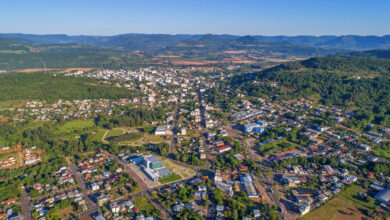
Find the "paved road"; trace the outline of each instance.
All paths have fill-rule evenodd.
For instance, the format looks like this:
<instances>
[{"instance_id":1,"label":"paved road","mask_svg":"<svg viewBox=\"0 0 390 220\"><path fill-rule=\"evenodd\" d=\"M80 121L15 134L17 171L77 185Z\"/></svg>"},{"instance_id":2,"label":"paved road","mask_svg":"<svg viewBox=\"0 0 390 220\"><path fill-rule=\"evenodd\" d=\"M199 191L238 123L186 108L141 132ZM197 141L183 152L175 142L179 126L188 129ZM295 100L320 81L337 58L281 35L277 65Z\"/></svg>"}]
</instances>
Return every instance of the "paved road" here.
<instances>
[{"instance_id":1,"label":"paved road","mask_svg":"<svg viewBox=\"0 0 390 220\"><path fill-rule=\"evenodd\" d=\"M30 199L25 189L22 189L21 193L22 195L22 199L21 197L20 204L23 212L22 219L25 220L32 220L31 211Z\"/></svg>"},{"instance_id":2,"label":"paved road","mask_svg":"<svg viewBox=\"0 0 390 220\"><path fill-rule=\"evenodd\" d=\"M169 150L169 158L174 159L175 145L176 147L177 133L176 129L177 121L179 120L180 106L181 91L178 95L178 99L176 108L175 113L174 120L172 124L173 129L173 133L171 139L171 144Z\"/></svg>"},{"instance_id":3,"label":"paved road","mask_svg":"<svg viewBox=\"0 0 390 220\"><path fill-rule=\"evenodd\" d=\"M66 158L68 165L72 173L75 177L78 183L79 188L82 189L83 196L85 197L87 203L88 209L93 209L97 208L97 205L91 199L89 195L90 195L85 183L80 173L78 171L77 173L77 169L73 162L71 162L69 158Z\"/></svg>"},{"instance_id":4,"label":"paved road","mask_svg":"<svg viewBox=\"0 0 390 220\"><path fill-rule=\"evenodd\" d=\"M264 184L264 188L262 188L263 194L265 191L266 195L262 195L268 197L268 199L271 204L275 204L278 208L282 206L284 210L286 210L283 204L281 203L280 202L277 194L273 188L274 180L273 181L273 176L269 177L266 177L266 176L263 169L263 175L258 177ZM241 145L246 149L246 151L252 160L256 162L260 162L264 160L264 158L257 154L255 150L251 148L251 144L244 140L242 136L236 132L233 132L233 126L229 120L228 126L226 126L227 133L232 137L240 141ZM259 167L259 163L255 163L256 166ZM279 213L277 214L282 217L284 216ZM252 175L256 175L253 172Z\"/></svg>"}]
</instances>

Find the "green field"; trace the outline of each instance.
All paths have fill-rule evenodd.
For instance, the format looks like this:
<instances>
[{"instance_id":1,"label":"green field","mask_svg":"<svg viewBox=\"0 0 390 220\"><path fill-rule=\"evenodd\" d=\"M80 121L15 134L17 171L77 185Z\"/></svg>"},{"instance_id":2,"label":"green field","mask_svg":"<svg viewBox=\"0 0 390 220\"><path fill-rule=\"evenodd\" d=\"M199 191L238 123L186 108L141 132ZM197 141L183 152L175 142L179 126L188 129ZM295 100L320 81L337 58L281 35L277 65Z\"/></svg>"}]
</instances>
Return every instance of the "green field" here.
<instances>
[{"instance_id":1,"label":"green field","mask_svg":"<svg viewBox=\"0 0 390 220\"><path fill-rule=\"evenodd\" d=\"M105 138L106 139L110 137L119 136L123 134L125 132L121 129L112 129L114 130L110 130L107 134Z\"/></svg>"},{"instance_id":2,"label":"green field","mask_svg":"<svg viewBox=\"0 0 390 220\"><path fill-rule=\"evenodd\" d=\"M0 101L0 108L10 108L16 106L14 105L19 105L24 103L24 101L20 100L10 100L6 101Z\"/></svg>"},{"instance_id":3,"label":"green field","mask_svg":"<svg viewBox=\"0 0 390 220\"><path fill-rule=\"evenodd\" d=\"M9 54L23 54L27 52L23 50L22 50L0 50L0 53Z\"/></svg>"},{"instance_id":4,"label":"green field","mask_svg":"<svg viewBox=\"0 0 390 220\"><path fill-rule=\"evenodd\" d=\"M368 216L363 213L370 209L373 210L377 205L373 202L368 202L363 199L359 198L358 194L359 192L363 193L367 191L354 183L353 185L347 187L345 191L341 192L332 199L322 206L301 217L300 220L312 220L341 219L362 219L364 218L369 219L373 219L372 217Z\"/></svg>"},{"instance_id":5,"label":"green field","mask_svg":"<svg viewBox=\"0 0 390 220\"><path fill-rule=\"evenodd\" d=\"M70 121L65 123L65 124L60 128L65 131L76 130L84 128L89 128L94 126L94 123L90 120L73 120L75 121Z\"/></svg>"},{"instance_id":6,"label":"green field","mask_svg":"<svg viewBox=\"0 0 390 220\"><path fill-rule=\"evenodd\" d=\"M267 155L269 155L275 153L281 153L285 151L298 146L297 144L290 142L284 139L280 140L273 142L260 147L259 150L260 154L264 156Z\"/></svg>"},{"instance_id":7,"label":"green field","mask_svg":"<svg viewBox=\"0 0 390 220\"><path fill-rule=\"evenodd\" d=\"M180 175L176 174L177 173L172 172L172 176L167 177L158 181L162 184L163 184L179 180L181 179Z\"/></svg>"},{"instance_id":8,"label":"green field","mask_svg":"<svg viewBox=\"0 0 390 220\"><path fill-rule=\"evenodd\" d=\"M134 203L135 207L139 210L139 212L144 214L147 215L153 216L157 216L162 213L161 212L153 206L150 200L145 196L140 196L134 199Z\"/></svg>"},{"instance_id":9,"label":"green field","mask_svg":"<svg viewBox=\"0 0 390 220\"><path fill-rule=\"evenodd\" d=\"M106 131L107 130L102 129L98 129L100 130L97 130L93 138L94 140L95 141L100 142L102 139Z\"/></svg>"}]
</instances>

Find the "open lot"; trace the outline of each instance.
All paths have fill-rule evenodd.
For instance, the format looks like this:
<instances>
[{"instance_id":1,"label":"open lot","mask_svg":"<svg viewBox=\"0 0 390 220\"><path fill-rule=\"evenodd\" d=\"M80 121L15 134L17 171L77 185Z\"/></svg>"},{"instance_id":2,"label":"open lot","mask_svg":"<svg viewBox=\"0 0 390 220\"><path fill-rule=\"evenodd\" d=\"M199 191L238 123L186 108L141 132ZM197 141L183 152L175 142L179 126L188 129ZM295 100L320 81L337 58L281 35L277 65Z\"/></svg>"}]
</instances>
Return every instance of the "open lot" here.
<instances>
[{"instance_id":1,"label":"open lot","mask_svg":"<svg viewBox=\"0 0 390 220\"><path fill-rule=\"evenodd\" d=\"M152 205L152 203L147 197L143 195L144 196L140 196L134 199L134 206L138 208L140 213L145 213L147 215L154 213L160 212L160 211L156 209L154 205Z\"/></svg>"},{"instance_id":2,"label":"open lot","mask_svg":"<svg viewBox=\"0 0 390 220\"><path fill-rule=\"evenodd\" d=\"M364 193L366 190L357 185L350 185L345 191L340 193L331 200L326 204L300 218L300 219L305 220L315 220L338 219L342 220L353 219L373 219L373 217L367 215L367 209L375 209L376 204L367 202L359 198L358 193L360 192Z\"/></svg>"},{"instance_id":3,"label":"open lot","mask_svg":"<svg viewBox=\"0 0 390 220\"><path fill-rule=\"evenodd\" d=\"M85 128L93 127L94 125L92 121L90 120L73 120L75 121L70 121L65 123L61 128L62 129L65 131L76 130L80 129Z\"/></svg>"}]
</instances>

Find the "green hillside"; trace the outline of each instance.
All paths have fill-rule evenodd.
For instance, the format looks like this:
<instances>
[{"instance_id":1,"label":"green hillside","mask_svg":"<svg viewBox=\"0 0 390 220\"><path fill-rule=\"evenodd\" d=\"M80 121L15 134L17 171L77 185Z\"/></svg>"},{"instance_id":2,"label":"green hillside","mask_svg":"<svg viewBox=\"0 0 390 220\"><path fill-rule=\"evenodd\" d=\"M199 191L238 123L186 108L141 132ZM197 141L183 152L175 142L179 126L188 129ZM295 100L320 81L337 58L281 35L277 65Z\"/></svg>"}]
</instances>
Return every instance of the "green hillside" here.
<instances>
[{"instance_id":1,"label":"green hillside","mask_svg":"<svg viewBox=\"0 0 390 220\"><path fill-rule=\"evenodd\" d=\"M97 80L86 78L82 78L59 76L55 76L39 73L34 73L32 74L10 74L0 75L0 101L15 100L46 100L51 101L61 99L69 100L80 99L97 99L104 98L109 99L130 98L136 95L137 93L124 88L120 88L102 84Z\"/></svg>"},{"instance_id":2,"label":"green hillside","mask_svg":"<svg viewBox=\"0 0 390 220\"><path fill-rule=\"evenodd\" d=\"M316 96L320 97L320 102L327 105L340 105L345 106L353 110L366 110L374 113L381 117L390 114L390 61L379 59L361 58L323 57L321 58L313 58L303 61L286 63L260 72L234 77L231 81L232 86L247 93L252 96L261 97L268 97L282 100L295 99L300 97L304 97L308 98ZM280 85L273 87L273 82Z\"/></svg>"}]
</instances>

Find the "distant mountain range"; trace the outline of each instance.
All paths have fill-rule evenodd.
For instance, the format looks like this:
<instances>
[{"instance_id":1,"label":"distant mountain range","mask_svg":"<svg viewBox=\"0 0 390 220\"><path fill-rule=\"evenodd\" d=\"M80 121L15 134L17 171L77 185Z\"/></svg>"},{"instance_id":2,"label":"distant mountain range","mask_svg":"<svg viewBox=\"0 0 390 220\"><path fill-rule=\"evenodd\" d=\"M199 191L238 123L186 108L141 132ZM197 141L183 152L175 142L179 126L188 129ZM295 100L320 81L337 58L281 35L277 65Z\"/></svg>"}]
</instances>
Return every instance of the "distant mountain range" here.
<instances>
[{"instance_id":1,"label":"distant mountain range","mask_svg":"<svg viewBox=\"0 0 390 220\"><path fill-rule=\"evenodd\" d=\"M66 44L70 43L85 44L93 46L115 49L120 49L133 51L140 50L149 52L176 45L184 41L190 40L195 41L199 40L207 36L213 36L215 39L230 40L241 38L243 36L229 35L202 35L180 34L175 35L163 34L126 34L111 36L89 36L81 35L77 36L59 35L10 34L0 34L0 37L8 38L22 43L35 44ZM381 36L362 36L356 35L334 36L269 36L253 35L252 37L264 42L271 43L288 43L303 46L350 50L386 49L390 49L390 35Z\"/></svg>"},{"instance_id":2,"label":"distant mountain range","mask_svg":"<svg viewBox=\"0 0 390 220\"><path fill-rule=\"evenodd\" d=\"M258 68L263 68L287 61L304 59L317 56L337 55L343 57L371 57L389 59L390 36L379 37L371 36L364 37L360 36L323 36L319 37L307 36L286 37L282 36L275 37L253 36L218 35L177 35L155 34L127 34L112 36L79 36L57 35L9 34L0 34L0 69L10 70L28 68L40 68L45 65L49 68L82 67L122 68L133 66L170 64L177 65L204 65L227 64L245 64L254 65ZM376 48L381 50L365 51L361 50Z\"/></svg>"}]
</instances>

